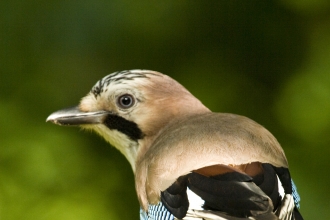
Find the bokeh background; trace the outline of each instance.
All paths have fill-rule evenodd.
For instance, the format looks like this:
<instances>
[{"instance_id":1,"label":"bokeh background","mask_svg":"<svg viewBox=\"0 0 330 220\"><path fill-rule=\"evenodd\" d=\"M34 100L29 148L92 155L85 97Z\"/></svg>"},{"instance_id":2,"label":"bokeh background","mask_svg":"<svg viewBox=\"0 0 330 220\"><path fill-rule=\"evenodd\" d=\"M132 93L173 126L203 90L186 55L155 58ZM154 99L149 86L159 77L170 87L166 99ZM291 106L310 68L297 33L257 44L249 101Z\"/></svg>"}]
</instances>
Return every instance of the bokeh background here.
<instances>
[{"instance_id":1,"label":"bokeh background","mask_svg":"<svg viewBox=\"0 0 330 220\"><path fill-rule=\"evenodd\" d=\"M49 0L2 0L0 4L0 152L0 219L51 220L138 219L139 206L135 194L133 175L129 164L119 152L96 135L69 127L61 127L45 122L46 117L52 112L61 108L76 105L79 101L101 77L115 71L129 69L152 69L168 74L180 82L213 111L234 113L248 116L266 127L276 136L286 152L292 174L301 195L301 212L306 219L330 219L330 161L330 2L326 0L220 1L178 1L86 0L77 1Z\"/></svg>"}]
</instances>

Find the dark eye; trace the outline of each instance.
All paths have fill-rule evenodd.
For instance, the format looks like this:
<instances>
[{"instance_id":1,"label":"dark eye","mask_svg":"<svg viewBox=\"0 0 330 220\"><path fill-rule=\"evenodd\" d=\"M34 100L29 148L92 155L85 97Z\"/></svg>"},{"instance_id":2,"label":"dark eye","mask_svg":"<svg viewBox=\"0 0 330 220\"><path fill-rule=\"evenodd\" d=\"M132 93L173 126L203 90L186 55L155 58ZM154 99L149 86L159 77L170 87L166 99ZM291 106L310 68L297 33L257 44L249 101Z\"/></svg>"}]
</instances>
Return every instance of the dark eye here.
<instances>
[{"instance_id":1,"label":"dark eye","mask_svg":"<svg viewBox=\"0 0 330 220\"><path fill-rule=\"evenodd\" d=\"M132 95L126 94L121 96L120 96L117 101L119 106L120 107L125 109L129 108L134 105L135 101Z\"/></svg>"}]
</instances>

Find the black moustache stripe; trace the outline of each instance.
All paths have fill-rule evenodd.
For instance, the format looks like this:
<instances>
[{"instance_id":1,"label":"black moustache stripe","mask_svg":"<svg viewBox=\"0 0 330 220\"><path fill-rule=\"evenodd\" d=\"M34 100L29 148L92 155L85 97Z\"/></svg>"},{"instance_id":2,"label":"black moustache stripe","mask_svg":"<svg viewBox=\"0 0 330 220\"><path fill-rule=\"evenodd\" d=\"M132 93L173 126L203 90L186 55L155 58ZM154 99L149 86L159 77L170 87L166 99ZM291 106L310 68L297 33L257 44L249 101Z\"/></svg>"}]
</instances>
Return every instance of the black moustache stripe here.
<instances>
[{"instance_id":1,"label":"black moustache stripe","mask_svg":"<svg viewBox=\"0 0 330 220\"><path fill-rule=\"evenodd\" d=\"M144 135L143 134L141 130L136 123L135 123L117 115L115 115L109 114L104 121L104 123L109 129L114 130L112 129L117 130L122 133L126 135L131 139L134 141L138 141L138 140L143 138Z\"/></svg>"}]
</instances>

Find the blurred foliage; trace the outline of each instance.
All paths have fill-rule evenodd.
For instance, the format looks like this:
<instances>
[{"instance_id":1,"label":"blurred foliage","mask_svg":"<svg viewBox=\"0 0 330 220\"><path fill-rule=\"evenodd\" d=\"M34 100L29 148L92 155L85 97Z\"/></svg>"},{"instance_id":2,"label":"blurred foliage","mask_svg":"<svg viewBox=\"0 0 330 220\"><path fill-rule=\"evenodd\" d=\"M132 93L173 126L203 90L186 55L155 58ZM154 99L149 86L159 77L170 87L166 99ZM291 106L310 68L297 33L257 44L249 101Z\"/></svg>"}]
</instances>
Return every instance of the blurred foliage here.
<instances>
[{"instance_id":1,"label":"blurred foliage","mask_svg":"<svg viewBox=\"0 0 330 220\"><path fill-rule=\"evenodd\" d=\"M74 128L65 128L44 123L46 118L52 111L77 104L80 98L85 95L98 79L114 71L137 68L157 70L175 78L214 111L231 112L248 116L268 128L280 141L289 160L291 172L302 198L301 211L306 219L330 219L329 179L330 109L330 2L325 0L251 1L173 1L159 2L120 0L69 1L35 0L26 1L12 0L0 1L0 100L0 147L0 219L64 219L138 219L139 206L135 195L133 175L130 166L123 156L98 137Z\"/></svg>"}]
</instances>

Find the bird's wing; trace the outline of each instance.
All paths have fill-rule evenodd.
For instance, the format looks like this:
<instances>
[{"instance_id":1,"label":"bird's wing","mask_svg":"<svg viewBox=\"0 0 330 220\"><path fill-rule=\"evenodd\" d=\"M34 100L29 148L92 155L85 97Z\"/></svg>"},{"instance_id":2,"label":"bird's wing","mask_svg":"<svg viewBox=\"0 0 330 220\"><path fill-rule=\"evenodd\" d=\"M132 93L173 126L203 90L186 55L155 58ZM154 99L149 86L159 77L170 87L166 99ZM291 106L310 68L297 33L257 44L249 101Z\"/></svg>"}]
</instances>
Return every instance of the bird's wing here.
<instances>
[{"instance_id":1,"label":"bird's wing","mask_svg":"<svg viewBox=\"0 0 330 220\"><path fill-rule=\"evenodd\" d=\"M299 204L297 198L298 194L292 180L283 184L292 187L289 189L285 187L287 191L280 192L282 187L282 183L279 180L276 168L268 164L263 164L255 163L245 166L244 171L254 176L251 177L231 169L231 167L226 168L222 165L218 165L202 168L180 178L161 194L161 202L156 205L149 205L148 212L141 211L145 216L140 220L153 219L172 220L176 219L193 220L219 219L236 220L258 219L261 220L275 219L288 220L301 220L303 219L298 210ZM280 176L284 182L289 170L281 169ZM217 170L222 173L217 175ZM288 194L288 191L292 191L292 194Z\"/></svg>"},{"instance_id":2,"label":"bird's wing","mask_svg":"<svg viewBox=\"0 0 330 220\"><path fill-rule=\"evenodd\" d=\"M185 176L181 177L173 184L161 194L161 201L172 214L178 218L183 218L186 214L189 204L186 192L187 187L201 198L204 202L202 209L221 211L222 213L226 213L232 216L240 217L253 216L259 216L264 215L273 211L273 201L253 182L253 178L244 173L238 172L232 170L228 172L216 175L208 176L209 170L214 173L217 167L221 168L221 173L223 169L222 166L210 166L193 172ZM267 188L275 188L277 191L276 201L279 197L277 186L277 181L275 172L271 173L275 176L274 181L267 181L272 183L267 184L263 177L264 172L258 175L260 180L258 180L259 184L270 185L263 187L272 193L274 191Z\"/></svg>"},{"instance_id":3,"label":"bird's wing","mask_svg":"<svg viewBox=\"0 0 330 220\"><path fill-rule=\"evenodd\" d=\"M185 216L190 218L199 216L205 218L209 216L219 215L216 219L265 219L298 220L303 219L298 210L299 205L298 201L294 198L297 193L287 168L277 168L269 164L253 163L246 165L244 170L248 175L240 171L236 171L228 167L227 169L222 165L216 165L202 168L180 178L161 194L161 200L166 209L176 217L180 219ZM202 202L198 202L199 207L192 204L194 201L189 197L187 202L186 188L188 193L190 190L197 195L201 197ZM221 173L217 175L217 170ZM284 189L283 193L279 192Z\"/></svg>"},{"instance_id":4,"label":"bird's wing","mask_svg":"<svg viewBox=\"0 0 330 220\"><path fill-rule=\"evenodd\" d=\"M287 161L283 151L276 139L270 132L260 125L253 121L245 117L231 114L213 113L206 113L179 121L164 129L146 153L137 160L137 169L135 175L137 193L141 205L146 210L149 203L153 204L157 204L160 199L160 192L163 191L173 184L178 177L188 174L193 170L197 170L211 165L220 164L228 166L247 164L254 162L268 163L280 167L288 167Z\"/></svg>"},{"instance_id":5,"label":"bird's wing","mask_svg":"<svg viewBox=\"0 0 330 220\"><path fill-rule=\"evenodd\" d=\"M187 212L187 216L183 219L186 220L233 220L278 220L278 217L273 213L269 213L255 217L243 217L243 218L231 216L225 213L217 211L203 210L190 210Z\"/></svg>"}]
</instances>

